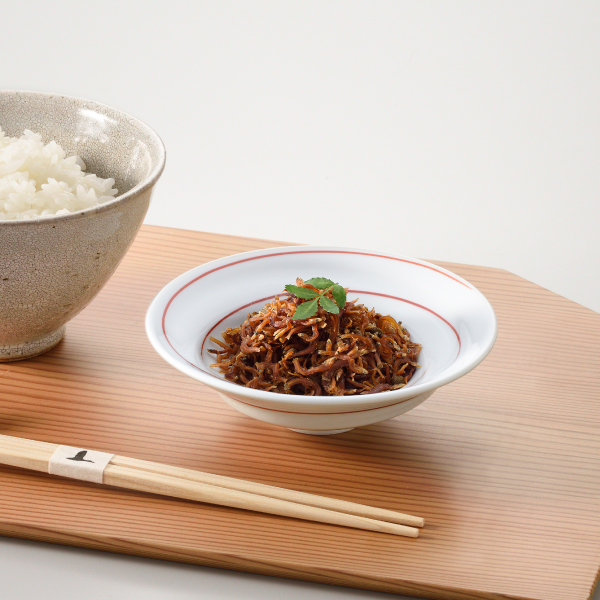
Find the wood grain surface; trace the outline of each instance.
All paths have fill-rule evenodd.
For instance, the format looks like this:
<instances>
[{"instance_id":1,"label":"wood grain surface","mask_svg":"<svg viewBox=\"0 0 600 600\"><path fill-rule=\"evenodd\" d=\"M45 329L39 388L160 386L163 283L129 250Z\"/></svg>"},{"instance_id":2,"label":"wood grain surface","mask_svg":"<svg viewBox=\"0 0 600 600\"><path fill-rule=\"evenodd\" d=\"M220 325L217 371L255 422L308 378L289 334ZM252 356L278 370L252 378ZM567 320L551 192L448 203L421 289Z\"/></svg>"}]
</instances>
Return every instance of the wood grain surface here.
<instances>
[{"instance_id":1,"label":"wood grain surface","mask_svg":"<svg viewBox=\"0 0 600 600\"><path fill-rule=\"evenodd\" d=\"M0 466L0 534L219 567L446 600L488 599L585 600L591 595L600 564L600 315L506 272L487 268L441 263L473 283L490 299L499 319L499 338L490 356L469 375L435 392L423 405L396 419L331 437L306 436L246 418L223 403L214 392L168 366L152 349L144 334L144 313L153 296L173 277L203 262L238 252L278 245L270 242L145 226L114 276L91 305L69 324L64 341L46 355L22 362L0 364L0 433L93 449L277 485L423 516L427 524L418 539L401 538L111 488Z\"/></svg>"}]
</instances>

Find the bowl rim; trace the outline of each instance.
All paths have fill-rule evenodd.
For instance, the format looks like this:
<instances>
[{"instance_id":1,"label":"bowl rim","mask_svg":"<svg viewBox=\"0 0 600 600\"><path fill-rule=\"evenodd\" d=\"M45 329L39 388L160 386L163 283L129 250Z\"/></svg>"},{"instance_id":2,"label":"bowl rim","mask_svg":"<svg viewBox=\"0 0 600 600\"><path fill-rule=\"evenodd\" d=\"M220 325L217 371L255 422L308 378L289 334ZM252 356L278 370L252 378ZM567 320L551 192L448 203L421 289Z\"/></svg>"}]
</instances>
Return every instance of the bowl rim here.
<instances>
[{"instance_id":1,"label":"bowl rim","mask_svg":"<svg viewBox=\"0 0 600 600\"><path fill-rule=\"evenodd\" d=\"M242 397L254 406L256 401L269 405L284 405L289 408L296 406L311 407L317 406L322 407L330 406L334 408L349 407L391 405L406 401L418 395L432 391L463 376L482 362L492 349L496 340L498 328L496 314L488 299L474 286L463 278L450 271L432 263L404 255L355 248L328 246L281 246L256 250L235 254L208 262L188 270L172 280L161 289L149 305L145 319L145 329L150 342L159 355L169 364L185 374L226 395ZM173 297L192 283L199 275L230 263L265 254L289 251L328 251L359 252L378 257L387 257L409 261L422 265L449 276L468 286L489 310L492 328L492 334L487 342L473 358L454 373L442 374L427 382L404 388L365 395L341 396L308 396L280 393L253 389L224 380L216 375L206 373L182 357L172 345L163 332L163 319ZM178 357L173 356L161 341L164 337Z\"/></svg>"},{"instance_id":2,"label":"bowl rim","mask_svg":"<svg viewBox=\"0 0 600 600\"><path fill-rule=\"evenodd\" d=\"M52 98L61 98L86 103L91 109L105 109L121 115L127 120L146 132L149 136L155 140L158 151L158 157L156 163L147 176L139 183L129 190L102 204L66 214L23 219L0 220L0 227L11 226L15 227L49 222L65 221L74 219L83 218L92 213L97 214L109 210L117 204L127 200L144 192L153 186L162 174L166 161L166 150L162 140L155 130L141 120L126 112L105 104L79 97L53 93L24 90L5 90L0 90L0 96L22 95Z\"/></svg>"}]
</instances>

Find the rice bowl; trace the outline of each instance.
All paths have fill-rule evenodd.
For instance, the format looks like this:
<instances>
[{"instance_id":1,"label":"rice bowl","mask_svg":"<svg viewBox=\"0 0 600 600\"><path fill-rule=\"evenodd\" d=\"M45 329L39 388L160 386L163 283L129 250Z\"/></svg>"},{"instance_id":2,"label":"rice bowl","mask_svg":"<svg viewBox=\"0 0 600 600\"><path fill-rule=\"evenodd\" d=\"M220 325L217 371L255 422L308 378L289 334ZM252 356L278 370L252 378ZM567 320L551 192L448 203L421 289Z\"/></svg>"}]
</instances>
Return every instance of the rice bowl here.
<instances>
[{"instance_id":1,"label":"rice bowl","mask_svg":"<svg viewBox=\"0 0 600 600\"><path fill-rule=\"evenodd\" d=\"M80 155L67 156L63 148L54 140L44 143L41 135L26 129L20 137L9 137L3 130L0 122L0 220L27 219L66 214L93 207L114 199L118 192L114 187L115 180L111 178L104 179L93 174L85 173L86 166Z\"/></svg>"},{"instance_id":2,"label":"rice bowl","mask_svg":"<svg viewBox=\"0 0 600 600\"><path fill-rule=\"evenodd\" d=\"M0 208L0 212L21 214L18 204L25 201L31 210L41 213L0 219L0 362L29 358L47 351L60 342L65 331L65 324L89 304L112 275L135 237L147 211L154 186L165 167L165 149L159 137L149 126L122 111L88 100L46 93L0 90L0 113L4 132L2 148L6 148L6 135L19 139L25 130L38 132L46 142L46 146L32 134L26 133L25 145L41 146L42 158L33 169L31 159L16 152L14 161L6 160L0 177L10 174L8 198ZM82 175L94 186L103 186L94 192L96 203L89 188L69 193L56 181L65 198L38 198L37 184L19 180L35 172L43 183L43 170L54 180L58 170L66 176L82 176L81 165L75 156L80 156L90 172L98 176ZM55 205L54 214L41 215L52 201ZM82 207L77 197L86 197L89 206ZM62 154L57 145L62 147L66 163L59 164ZM28 175L13 175L20 169ZM76 203L70 207L60 205L65 202ZM64 182L67 187L74 184L74 180ZM109 191L117 187L118 196ZM28 202L21 196L21 192L32 201ZM106 182L99 184L99 178L106 178Z\"/></svg>"}]
</instances>

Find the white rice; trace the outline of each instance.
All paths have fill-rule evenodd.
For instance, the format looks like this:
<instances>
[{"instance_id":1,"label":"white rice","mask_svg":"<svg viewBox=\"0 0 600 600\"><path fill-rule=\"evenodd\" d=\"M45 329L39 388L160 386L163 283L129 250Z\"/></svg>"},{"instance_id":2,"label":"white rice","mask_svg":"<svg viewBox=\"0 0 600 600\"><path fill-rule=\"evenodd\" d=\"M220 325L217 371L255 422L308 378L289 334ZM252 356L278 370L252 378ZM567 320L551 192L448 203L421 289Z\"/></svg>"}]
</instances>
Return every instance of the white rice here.
<instances>
[{"instance_id":1,"label":"white rice","mask_svg":"<svg viewBox=\"0 0 600 600\"><path fill-rule=\"evenodd\" d=\"M113 178L103 179L93 174L85 174L86 165L79 156L67 157L62 147L54 141L44 144L40 135L26 129L20 138L10 138L0 129L0 221L5 220L28 219L66 214L99 205L113 199L119 192L113 188L115 182Z\"/></svg>"}]
</instances>

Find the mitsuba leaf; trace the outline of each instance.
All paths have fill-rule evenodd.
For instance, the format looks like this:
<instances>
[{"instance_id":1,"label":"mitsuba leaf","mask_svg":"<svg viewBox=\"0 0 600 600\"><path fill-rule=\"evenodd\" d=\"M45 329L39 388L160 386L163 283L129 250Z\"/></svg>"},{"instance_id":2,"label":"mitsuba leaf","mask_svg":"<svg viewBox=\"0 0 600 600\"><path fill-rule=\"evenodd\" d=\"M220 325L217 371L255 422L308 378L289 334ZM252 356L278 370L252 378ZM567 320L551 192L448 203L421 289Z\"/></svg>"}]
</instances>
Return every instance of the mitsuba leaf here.
<instances>
[{"instance_id":1,"label":"mitsuba leaf","mask_svg":"<svg viewBox=\"0 0 600 600\"><path fill-rule=\"evenodd\" d=\"M322 307L329 313L338 314L339 310L338 305L334 301L329 298L325 296L321 296L319 300Z\"/></svg>"},{"instance_id":2,"label":"mitsuba leaf","mask_svg":"<svg viewBox=\"0 0 600 600\"><path fill-rule=\"evenodd\" d=\"M305 299L310 299L315 298L320 295L313 290L306 288L289 284L285 286L285 289L292 294L300 298Z\"/></svg>"},{"instance_id":3,"label":"mitsuba leaf","mask_svg":"<svg viewBox=\"0 0 600 600\"><path fill-rule=\"evenodd\" d=\"M322 278L316 277L318 278L313 278L305 282L305 283L313 286L319 289L324 289L335 284L336 283L326 278Z\"/></svg>"},{"instance_id":4,"label":"mitsuba leaf","mask_svg":"<svg viewBox=\"0 0 600 600\"><path fill-rule=\"evenodd\" d=\"M346 301L346 292L344 288L338 284L335 284L332 289L332 294L336 302L340 309L344 308Z\"/></svg>"},{"instance_id":5,"label":"mitsuba leaf","mask_svg":"<svg viewBox=\"0 0 600 600\"><path fill-rule=\"evenodd\" d=\"M293 316L293 320L298 320L310 318L316 314L318 310L318 298L300 304L297 308Z\"/></svg>"}]
</instances>

